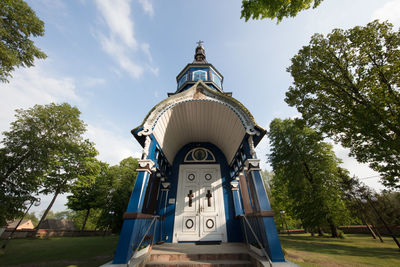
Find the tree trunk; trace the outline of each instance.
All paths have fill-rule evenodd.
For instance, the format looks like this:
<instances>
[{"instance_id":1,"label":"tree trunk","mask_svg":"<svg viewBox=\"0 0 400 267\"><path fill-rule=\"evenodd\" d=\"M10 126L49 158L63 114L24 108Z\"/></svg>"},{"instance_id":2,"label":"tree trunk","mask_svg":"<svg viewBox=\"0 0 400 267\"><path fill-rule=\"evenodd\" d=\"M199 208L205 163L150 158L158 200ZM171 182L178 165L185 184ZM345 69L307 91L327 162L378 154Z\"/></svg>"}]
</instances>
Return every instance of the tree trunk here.
<instances>
[{"instance_id":1,"label":"tree trunk","mask_svg":"<svg viewBox=\"0 0 400 267\"><path fill-rule=\"evenodd\" d=\"M321 227L318 226L317 230L318 232L318 236L321 236L319 237L323 236L323 232L321 228Z\"/></svg>"},{"instance_id":2,"label":"tree trunk","mask_svg":"<svg viewBox=\"0 0 400 267\"><path fill-rule=\"evenodd\" d=\"M379 231L375 225L371 223L371 224L379 238L382 243L384 242L381 235Z\"/></svg>"},{"instance_id":3,"label":"tree trunk","mask_svg":"<svg viewBox=\"0 0 400 267\"><path fill-rule=\"evenodd\" d=\"M91 208L87 209L86 215L81 229L81 232L83 232L85 228L86 223L90 213L90 209Z\"/></svg>"},{"instance_id":4,"label":"tree trunk","mask_svg":"<svg viewBox=\"0 0 400 267\"><path fill-rule=\"evenodd\" d=\"M48 213L52 207L60 191L61 190L57 189L54 195L52 200L42 216L38 224L35 229L36 229L36 231L35 236L36 234L39 229L40 225L45 219Z\"/></svg>"},{"instance_id":5,"label":"tree trunk","mask_svg":"<svg viewBox=\"0 0 400 267\"><path fill-rule=\"evenodd\" d=\"M337 238L338 237L338 233L336 225L333 223L332 218L331 220L330 218L326 220L328 221L331 231L331 235L333 238Z\"/></svg>"}]
</instances>

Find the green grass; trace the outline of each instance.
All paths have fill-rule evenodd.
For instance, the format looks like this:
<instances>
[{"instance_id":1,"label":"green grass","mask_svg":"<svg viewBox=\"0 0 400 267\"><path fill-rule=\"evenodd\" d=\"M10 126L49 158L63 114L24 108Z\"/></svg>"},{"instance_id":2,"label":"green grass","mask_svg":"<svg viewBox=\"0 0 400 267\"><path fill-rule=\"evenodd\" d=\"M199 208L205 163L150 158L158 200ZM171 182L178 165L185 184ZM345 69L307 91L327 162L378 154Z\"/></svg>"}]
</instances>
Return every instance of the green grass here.
<instances>
[{"instance_id":1,"label":"green grass","mask_svg":"<svg viewBox=\"0 0 400 267\"><path fill-rule=\"evenodd\" d=\"M384 237L384 244L378 240L374 240L370 235L356 235L348 234L346 239L335 239L327 237L312 237L308 234L297 234L295 235L281 235L280 239L285 250L287 259L300 265L305 267L328 266L369 266L396 267L400 266L400 251L394 242L391 237Z\"/></svg>"},{"instance_id":2,"label":"green grass","mask_svg":"<svg viewBox=\"0 0 400 267\"><path fill-rule=\"evenodd\" d=\"M118 240L117 236L109 236L103 237L58 237L46 239L15 239L11 240L4 251L0 251L0 266L15 266L15 265L27 267L34 266L44 266L48 267L53 266L98 266L111 260Z\"/></svg>"}]
</instances>

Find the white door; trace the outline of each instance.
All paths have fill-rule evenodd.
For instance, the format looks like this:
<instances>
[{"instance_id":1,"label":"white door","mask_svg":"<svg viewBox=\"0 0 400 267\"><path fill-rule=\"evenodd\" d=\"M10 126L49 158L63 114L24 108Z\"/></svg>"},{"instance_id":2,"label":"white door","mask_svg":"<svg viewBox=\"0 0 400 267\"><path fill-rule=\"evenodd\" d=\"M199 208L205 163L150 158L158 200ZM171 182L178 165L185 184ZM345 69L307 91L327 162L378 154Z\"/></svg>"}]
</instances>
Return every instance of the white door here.
<instances>
[{"instance_id":1,"label":"white door","mask_svg":"<svg viewBox=\"0 0 400 267\"><path fill-rule=\"evenodd\" d=\"M180 165L176 206L173 242L184 241L221 241L226 242L227 240L222 184L219 165L215 164L209 165Z\"/></svg>"}]
</instances>

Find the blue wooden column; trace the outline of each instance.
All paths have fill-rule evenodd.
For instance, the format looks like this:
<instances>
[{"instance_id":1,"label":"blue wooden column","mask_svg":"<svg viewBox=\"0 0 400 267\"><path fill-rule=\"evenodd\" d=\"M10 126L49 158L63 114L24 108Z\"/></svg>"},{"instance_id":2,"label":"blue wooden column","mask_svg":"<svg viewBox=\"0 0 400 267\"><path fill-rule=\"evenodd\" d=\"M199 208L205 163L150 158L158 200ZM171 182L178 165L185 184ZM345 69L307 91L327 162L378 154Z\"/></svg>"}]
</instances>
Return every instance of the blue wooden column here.
<instances>
[{"instance_id":1,"label":"blue wooden column","mask_svg":"<svg viewBox=\"0 0 400 267\"><path fill-rule=\"evenodd\" d=\"M258 220L260 227L265 228L260 230L263 234L262 237L265 243L267 250L272 262L283 262L285 261L280 242L273 217L275 213L271 209L270 203L267 195L261 175L259 166L260 160L253 158L248 158L245 163L245 167L247 174L254 186L254 194L252 199L254 206L256 209L253 214L248 216L254 217Z\"/></svg>"},{"instance_id":2,"label":"blue wooden column","mask_svg":"<svg viewBox=\"0 0 400 267\"><path fill-rule=\"evenodd\" d=\"M144 150L148 149L146 158L139 160L139 167L137 170L138 174L136 180L127 209L124 215L124 219L115 255L114 254L113 264L127 264L134 252L136 242L139 242L147 227L152 218L151 215L142 214L143 203L149 178L154 168L156 155L155 154L156 144L155 140L151 140L149 147Z\"/></svg>"},{"instance_id":3,"label":"blue wooden column","mask_svg":"<svg viewBox=\"0 0 400 267\"><path fill-rule=\"evenodd\" d=\"M233 196L234 205L235 211L235 216L243 215L244 214L242 205L241 200L239 189L239 181L235 179L236 180L231 181L231 188Z\"/></svg>"}]
</instances>

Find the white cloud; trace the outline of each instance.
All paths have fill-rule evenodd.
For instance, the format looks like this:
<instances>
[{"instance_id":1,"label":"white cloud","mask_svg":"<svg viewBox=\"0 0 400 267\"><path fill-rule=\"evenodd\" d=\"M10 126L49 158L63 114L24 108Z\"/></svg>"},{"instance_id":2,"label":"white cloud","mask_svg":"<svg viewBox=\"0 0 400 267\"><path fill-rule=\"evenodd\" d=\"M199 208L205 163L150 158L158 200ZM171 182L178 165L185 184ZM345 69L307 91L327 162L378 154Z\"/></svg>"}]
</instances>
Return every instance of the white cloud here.
<instances>
[{"instance_id":1,"label":"white cloud","mask_svg":"<svg viewBox=\"0 0 400 267\"><path fill-rule=\"evenodd\" d=\"M99 39L102 49L114 59L118 64L120 68L124 70L134 78L140 78L143 74L145 69L157 74L153 69L158 69L154 67L146 68L147 63L139 63L132 57L140 53L144 53L150 63L152 62L149 43L141 43L135 38L134 31L134 23L131 15L130 0L97 0L95 2L103 20L107 26L109 31L107 35L106 34L99 32L94 35ZM153 12L151 3L147 1L143 1L142 5L146 12Z\"/></svg>"},{"instance_id":2,"label":"white cloud","mask_svg":"<svg viewBox=\"0 0 400 267\"><path fill-rule=\"evenodd\" d=\"M112 165L118 164L121 160L130 156L135 157L141 157L141 148L134 139L130 134L128 130L126 134L120 133L121 131L113 126L111 131L108 126L107 128L101 126L89 124L87 128L87 132L86 134L89 139L90 140L95 143L95 147L99 152L99 159L108 163Z\"/></svg>"},{"instance_id":3,"label":"white cloud","mask_svg":"<svg viewBox=\"0 0 400 267\"><path fill-rule=\"evenodd\" d=\"M375 10L372 16L372 19L378 19L382 21L388 20L390 22L398 26L400 25L400 1L396 0L392 0L392 1L385 3L382 7Z\"/></svg>"},{"instance_id":4,"label":"white cloud","mask_svg":"<svg viewBox=\"0 0 400 267\"><path fill-rule=\"evenodd\" d=\"M76 93L76 88L74 79L67 77L57 77L57 75L52 75L48 69L44 67L44 63L38 62L35 67L27 68L20 68L15 71L12 78L10 78L10 83L0 83L0 93L1 97L0 114L0 132L8 130L10 122L14 120L14 110L22 108L25 109L31 107L36 104L47 104L51 102L71 101L80 101L80 100Z\"/></svg>"},{"instance_id":5,"label":"white cloud","mask_svg":"<svg viewBox=\"0 0 400 267\"><path fill-rule=\"evenodd\" d=\"M139 78L143 73L143 67L133 62L133 61L130 57L129 59L129 54L127 51L126 47L122 45L112 37L110 38L103 36L105 35L100 35L100 40L103 50L107 52L110 55L118 62L119 66L127 72L133 77L135 78Z\"/></svg>"},{"instance_id":6,"label":"white cloud","mask_svg":"<svg viewBox=\"0 0 400 267\"><path fill-rule=\"evenodd\" d=\"M112 0L114 1L106 0L96 0L96 4L104 19L112 34L110 35L119 37L119 39L123 41L124 44L133 49L137 49L137 41L134 36L133 21L130 16L130 0Z\"/></svg>"},{"instance_id":7,"label":"white cloud","mask_svg":"<svg viewBox=\"0 0 400 267\"><path fill-rule=\"evenodd\" d=\"M152 17L154 14L154 12L152 4L150 0L139 0L139 2L142 6L143 10L149 15Z\"/></svg>"}]
</instances>

